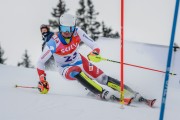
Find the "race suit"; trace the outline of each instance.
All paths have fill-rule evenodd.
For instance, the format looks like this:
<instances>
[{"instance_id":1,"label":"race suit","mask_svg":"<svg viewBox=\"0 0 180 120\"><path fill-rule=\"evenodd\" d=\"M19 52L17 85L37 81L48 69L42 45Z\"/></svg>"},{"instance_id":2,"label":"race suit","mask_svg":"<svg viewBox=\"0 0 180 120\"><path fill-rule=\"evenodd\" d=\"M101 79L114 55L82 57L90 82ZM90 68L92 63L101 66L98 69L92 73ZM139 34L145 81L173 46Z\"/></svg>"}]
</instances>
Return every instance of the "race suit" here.
<instances>
[{"instance_id":1,"label":"race suit","mask_svg":"<svg viewBox=\"0 0 180 120\"><path fill-rule=\"evenodd\" d=\"M100 50L97 45L82 29L78 28L76 28L71 38L70 44L66 44L65 40L61 34L61 33L54 34L52 38L49 40L44 49L38 61L37 67L38 75L40 76L44 74L45 76L45 62L52 56L53 56L57 66L58 66L58 70L61 75L68 80L75 80L77 79L70 74L78 67L79 68L80 68L83 73L81 73L80 79L83 78L87 78L85 82L82 80L81 79L82 85L83 83L85 87L89 87L95 94L98 90L98 93L102 93L104 89L88 80L87 76L93 80L95 80L99 83L105 85L106 85L117 91L120 91L120 81L111 77L106 75L102 70L98 68L87 60L85 57L78 52L80 42L82 41L83 42L93 50L97 51L99 54ZM132 90L131 88L125 85L124 86L124 87L128 93L132 94L136 94L137 92ZM92 87L93 85L93 89L91 89ZM86 75L83 74L84 72Z\"/></svg>"},{"instance_id":2,"label":"race suit","mask_svg":"<svg viewBox=\"0 0 180 120\"><path fill-rule=\"evenodd\" d=\"M44 66L46 61L52 56L53 56L57 66L58 66L58 70L60 74L68 80L76 80L70 74L70 73L72 70L71 68L74 66L79 66L84 73L85 73L91 78L98 81L98 82L102 84L106 84L107 80L105 81L103 81L105 76L102 70L101 70L91 63L82 55L78 52L80 42L82 41L83 42L93 50L96 49L99 53L100 51L100 50L97 45L82 29L78 28L76 28L71 38L71 40L69 44L66 44L65 40L61 34L59 32L53 35L52 37L47 43L38 61L37 68L37 69L39 76L43 74L45 74L45 68Z\"/></svg>"}]
</instances>

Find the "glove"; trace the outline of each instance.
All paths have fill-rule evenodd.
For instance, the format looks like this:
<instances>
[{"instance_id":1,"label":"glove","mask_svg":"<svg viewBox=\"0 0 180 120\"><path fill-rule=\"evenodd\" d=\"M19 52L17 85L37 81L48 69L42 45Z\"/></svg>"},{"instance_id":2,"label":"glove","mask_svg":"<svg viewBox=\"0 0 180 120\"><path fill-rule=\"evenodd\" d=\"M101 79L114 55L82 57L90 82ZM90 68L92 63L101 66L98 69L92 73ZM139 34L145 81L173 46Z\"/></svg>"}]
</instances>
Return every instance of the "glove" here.
<instances>
[{"instance_id":1,"label":"glove","mask_svg":"<svg viewBox=\"0 0 180 120\"><path fill-rule=\"evenodd\" d=\"M38 83L38 90L39 90L41 94L47 94L49 90L49 85L47 81L46 80L45 76L43 75L40 76L40 81Z\"/></svg>"},{"instance_id":2,"label":"glove","mask_svg":"<svg viewBox=\"0 0 180 120\"><path fill-rule=\"evenodd\" d=\"M101 60L101 56L99 55L99 51L101 51L97 48L95 49L87 55L88 59L91 61L96 62L100 62Z\"/></svg>"}]
</instances>

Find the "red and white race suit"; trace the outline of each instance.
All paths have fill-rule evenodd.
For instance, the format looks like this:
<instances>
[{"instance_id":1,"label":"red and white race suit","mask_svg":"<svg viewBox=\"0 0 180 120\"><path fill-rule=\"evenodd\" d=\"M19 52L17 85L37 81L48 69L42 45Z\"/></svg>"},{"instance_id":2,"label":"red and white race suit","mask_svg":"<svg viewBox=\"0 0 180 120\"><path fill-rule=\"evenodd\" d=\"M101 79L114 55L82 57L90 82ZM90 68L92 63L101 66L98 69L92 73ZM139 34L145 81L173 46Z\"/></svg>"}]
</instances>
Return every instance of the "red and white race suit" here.
<instances>
[{"instance_id":1,"label":"red and white race suit","mask_svg":"<svg viewBox=\"0 0 180 120\"><path fill-rule=\"evenodd\" d=\"M100 52L100 50L97 45L82 29L78 28L76 28L75 31L72 36L71 40L69 44L66 44L65 40L60 33L54 34L53 36L46 45L38 61L37 65L37 69L39 76L43 74L45 75L45 62L52 56L54 57L57 67L58 65L58 70L60 74L64 77L69 80L74 80L76 79L69 74L78 67L79 68L91 78L98 81L98 82L102 84L106 84L107 80L105 78L106 76L102 70L101 70L91 63L82 55L78 52L80 42L82 41L83 42L93 50Z\"/></svg>"}]
</instances>

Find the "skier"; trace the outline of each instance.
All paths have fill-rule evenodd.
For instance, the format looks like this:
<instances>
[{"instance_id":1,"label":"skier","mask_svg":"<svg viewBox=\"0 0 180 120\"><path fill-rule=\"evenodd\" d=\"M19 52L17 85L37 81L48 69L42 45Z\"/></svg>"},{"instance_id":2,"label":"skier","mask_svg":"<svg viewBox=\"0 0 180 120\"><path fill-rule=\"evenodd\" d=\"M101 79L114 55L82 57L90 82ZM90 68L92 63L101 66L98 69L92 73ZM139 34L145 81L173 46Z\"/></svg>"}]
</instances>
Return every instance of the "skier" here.
<instances>
[{"instance_id":1,"label":"skier","mask_svg":"<svg viewBox=\"0 0 180 120\"><path fill-rule=\"evenodd\" d=\"M42 52L43 50L45 45L51 38L54 34L54 33L50 31L50 26L48 25L43 24L40 26L40 30L42 35L43 44L42 45ZM46 60L45 66L47 70L53 70L55 67L54 59L52 56L47 62Z\"/></svg>"},{"instance_id":2,"label":"skier","mask_svg":"<svg viewBox=\"0 0 180 120\"><path fill-rule=\"evenodd\" d=\"M92 80L96 80L99 84L106 85L111 88L117 91L120 91L119 87L120 83L120 81L109 76L105 74L102 70L98 68L90 62L82 55L78 52L79 44L81 41L83 42L92 49L92 53L91 51L87 56L89 60L95 62L99 62L101 61L100 50L98 46L83 30L78 27L76 27L76 21L75 17L69 14L63 14L60 18L60 22L59 31L58 33L53 35L52 37L45 46L43 51L38 61L37 65L37 69L40 81L39 80L38 88L41 94L47 94L49 90L49 85L47 80L46 79L46 74L44 70L44 63L52 56L53 56L55 60L58 67L59 72L62 76L68 80L77 80L85 87L93 93L97 95L100 95L102 99L107 100L118 100L120 99L111 92L105 89L95 82ZM139 93L133 90L129 87L125 85L125 90L133 95L134 99L140 102L143 101L147 101L146 99L142 97ZM154 102L150 102L150 106L152 106Z\"/></svg>"}]
</instances>

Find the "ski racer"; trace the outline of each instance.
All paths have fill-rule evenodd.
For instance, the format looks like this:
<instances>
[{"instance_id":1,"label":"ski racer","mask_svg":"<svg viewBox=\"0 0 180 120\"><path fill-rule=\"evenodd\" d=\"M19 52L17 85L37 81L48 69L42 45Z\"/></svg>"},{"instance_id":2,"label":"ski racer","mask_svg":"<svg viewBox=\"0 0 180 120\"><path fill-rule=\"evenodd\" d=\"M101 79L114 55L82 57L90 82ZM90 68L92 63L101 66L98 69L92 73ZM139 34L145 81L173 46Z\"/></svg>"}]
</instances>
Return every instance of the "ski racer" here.
<instances>
[{"instance_id":1,"label":"ski racer","mask_svg":"<svg viewBox=\"0 0 180 120\"><path fill-rule=\"evenodd\" d=\"M100 85L100 84L108 86L109 87L117 91L120 91L120 81L111 77L107 75L100 69L91 63L89 60L95 62L99 62L101 61L100 57L100 49L96 43L80 28L76 26L76 21L75 17L69 14L63 14L60 18L59 32L58 33L53 35L51 39L46 44L37 64L37 71L39 76L40 82L39 80L38 87L39 91L43 94L47 94L49 90L50 87L47 80L46 79L46 75L44 67L45 62L52 56L53 56L55 60L58 67L58 70L61 75L68 80L77 80L86 88L92 92L97 95L100 95L102 99L106 100L110 100L118 98L113 93L105 89L101 86ZM88 60L81 54L78 52L79 46L79 45L81 41L83 42L93 50L87 55L88 59ZM146 100L146 99L142 97L139 93L133 90L129 87L125 85L124 88L125 86L126 92L127 91L133 95L134 99L140 102ZM96 80L99 84L98 84L92 80Z\"/></svg>"}]
</instances>

